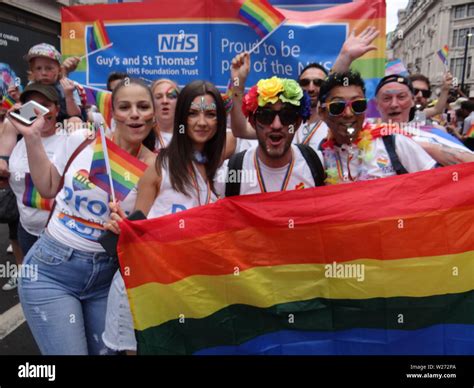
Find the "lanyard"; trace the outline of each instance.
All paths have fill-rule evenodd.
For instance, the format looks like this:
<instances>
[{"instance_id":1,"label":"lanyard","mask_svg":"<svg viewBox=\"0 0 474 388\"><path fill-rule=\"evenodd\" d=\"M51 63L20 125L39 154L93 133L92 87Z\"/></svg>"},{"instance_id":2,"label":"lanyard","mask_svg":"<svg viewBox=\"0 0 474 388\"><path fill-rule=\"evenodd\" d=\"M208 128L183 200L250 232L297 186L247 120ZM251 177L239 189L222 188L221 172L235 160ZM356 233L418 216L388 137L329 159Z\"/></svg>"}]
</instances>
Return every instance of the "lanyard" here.
<instances>
[{"instance_id":1,"label":"lanyard","mask_svg":"<svg viewBox=\"0 0 474 388\"><path fill-rule=\"evenodd\" d=\"M161 133L158 129L157 136L157 138L160 144L160 148L165 148L165 145L161 135Z\"/></svg>"},{"instance_id":2,"label":"lanyard","mask_svg":"<svg viewBox=\"0 0 474 388\"><path fill-rule=\"evenodd\" d=\"M313 127L310 131L306 136L302 144L308 144L311 139L317 131L321 125L323 121L319 120L314 123Z\"/></svg>"},{"instance_id":3,"label":"lanyard","mask_svg":"<svg viewBox=\"0 0 474 388\"><path fill-rule=\"evenodd\" d=\"M344 172L342 166L342 161L338 151L334 149L334 151L336 158L336 165L339 177L341 181L347 181L347 180L344 176ZM348 177L351 181L355 181L351 174L350 167L350 163L354 155L350 154L349 154L347 158L347 169Z\"/></svg>"},{"instance_id":4,"label":"lanyard","mask_svg":"<svg viewBox=\"0 0 474 388\"><path fill-rule=\"evenodd\" d=\"M255 150L254 159L254 164L261 192L267 192L262 173L257 155L257 150ZM291 161L286 171L286 173L282 183L280 191L285 191L289 183L292 171L294 166L295 160L293 157L293 153L292 151L291 157Z\"/></svg>"},{"instance_id":5,"label":"lanyard","mask_svg":"<svg viewBox=\"0 0 474 388\"><path fill-rule=\"evenodd\" d=\"M193 164L193 167L190 169L193 185L196 190L198 198L198 201L200 206L202 205L200 195L200 191L196 174ZM206 181L207 187L207 197L205 205L209 204L211 199L211 190L209 180Z\"/></svg>"}]
</instances>

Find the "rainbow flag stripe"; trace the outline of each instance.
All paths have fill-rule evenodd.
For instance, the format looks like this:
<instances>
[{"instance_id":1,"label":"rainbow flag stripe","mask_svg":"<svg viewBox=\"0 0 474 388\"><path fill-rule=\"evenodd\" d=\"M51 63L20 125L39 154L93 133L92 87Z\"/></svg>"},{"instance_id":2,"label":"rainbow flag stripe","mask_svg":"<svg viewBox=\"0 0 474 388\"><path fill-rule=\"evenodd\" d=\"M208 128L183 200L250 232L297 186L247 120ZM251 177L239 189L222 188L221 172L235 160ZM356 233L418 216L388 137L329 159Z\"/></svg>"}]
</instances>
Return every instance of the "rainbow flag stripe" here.
<instances>
[{"instance_id":1,"label":"rainbow flag stripe","mask_svg":"<svg viewBox=\"0 0 474 388\"><path fill-rule=\"evenodd\" d=\"M22 201L25 206L42 210L50 211L54 202L54 199L45 199L41 196L37 190L34 185L30 174L25 172L25 189Z\"/></svg>"},{"instance_id":2,"label":"rainbow flag stripe","mask_svg":"<svg viewBox=\"0 0 474 388\"><path fill-rule=\"evenodd\" d=\"M285 19L285 17L265 0L247 0L242 5L239 11L239 18L251 26L262 39L265 36L280 25Z\"/></svg>"},{"instance_id":3,"label":"rainbow flag stripe","mask_svg":"<svg viewBox=\"0 0 474 388\"><path fill-rule=\"evenodd\" d=\"M9 109L15 104L15 100L9 95L5 95L2 100L1 105L4 108Z\"/></svg>"},{"instance_id":4,"label":"rainbow flag stripe","mask_svg":"<svg viewBox=\"0 0 474 388\"><path fill-rule=\"evenodd\" d=\"M93 23L92 38L90 44L90 49L93 50L99 49L104 47L110 44L111 42L109 38L105 27L102 20L97 20Z\"/></svg>"},{"instance_id":5,"label":"rainbow flag stripe","mask_svg":"<svg viewBox=\"0 0 474 388\"><path fill-rule=\"evenodd\" d=\"M449 52L449 47L446 45L444 45L442 49L438 50L437 54L443 63L447 64L447 59Z\"/></svg>"},{"instance_id":6,"label":"rainbow flag stripe","mask_svg":"<svg viewBox=\"0 0 474 388\"><path fill-rule=\"evenodd\" d=\"M474 138L474 123L473 123L467 132L466 135L467 138Z\"/></svg>"},{"instance_id":7,"label":"rainbow flag stripe","mask_svg":"<svg viewBox=\"0 0 474 388\"><path fill-rule=\"evenodd\" d=\"M140 178L148 166L136 158L129 154L107 138L106 145L108 153L114 188L115 195L118 200L123 200L133 188L137 185ZM106 166L103 149L102 138L98 135L95 143L93 158L89 175L89 180L93 183L109 193L111 192Z\"/></svg>"},{"instance_id":8,"label":"rainbow flag stripe","mask_svg":"<svg viewBox=\"0 0 474 388\"><path fill-rule=\"evenodd\" d=\"M124 277L131 306L140 354L474 354L474 225L472 221L474 214L474 162L423 172L352 184L223 199L213 204L156 219L122 223L118 249L120 265L129 275ZM453 181L454 172L460 178Z\"/></svg>"},{"instance_id":9,"label":"rainbow flag stripe","mask_svg":"<svg viewBox=\"0 0 474 388\"><path fill-rule=\"evenodd\" d=\"M111 97L112 93L108 91L103 91L88 89L92 91L91 92L95 100L95 104L102 115L108 127L111 128L112 112L112 101Z\"/></svg>"}]
</instances>

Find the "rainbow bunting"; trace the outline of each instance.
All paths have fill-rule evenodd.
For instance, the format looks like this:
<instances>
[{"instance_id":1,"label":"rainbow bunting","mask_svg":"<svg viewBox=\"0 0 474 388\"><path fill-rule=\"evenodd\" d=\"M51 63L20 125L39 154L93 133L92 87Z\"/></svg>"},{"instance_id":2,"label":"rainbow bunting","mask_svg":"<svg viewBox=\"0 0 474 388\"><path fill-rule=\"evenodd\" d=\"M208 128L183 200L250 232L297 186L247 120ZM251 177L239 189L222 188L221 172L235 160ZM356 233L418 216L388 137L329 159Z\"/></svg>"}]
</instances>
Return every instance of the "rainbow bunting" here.
<instances>
[{"instance_id":1,"label":"rainbow bunting","mask_svg":"<svg viewBox=\"0 0 474 388\"><path fill-rule=\"evenodd\" d=\"M92 36L89 47L90 47L91 51L106 47L106 46L110 45L111 42L108 36L105 26L101 20L96 20L93 24Z\"/></svg>"},{"instance_id":2,"label":"rainbow bunting","mask_svg":"<svg viewBox=\"0 0 474 388\"><path fill-rule=\"evenodd\" d=\"M239 18L251 26L262 39L264 37L276 28L285 20L285 17L265 0L247 0L242 5L239 11Z\"/></svg>"},{"instance_id":3,"label":"rainbow bunting","mask_svg":"<svg viewBox=\"0 0 474 388\"><path fill-rule=\"evenodd\" d=\"M52 205L54 201L53 199L45 199L41 196L37 190L34 185L30 174L25 172L25 190L23 196L23 204L28 207L35 208L42 210L50 211L52 209Z\"/></svg>"},{"instance_id":4,"label":"rainbow bunting","mask_svg":"<svg viewBox=\"0 0 474 388\"><path fill-rule=\"evenodd\" d=\"M9 109L15 104L15 100L9 95L4 95L2 101L1 106L4 108Z\"/></svg>"},{"instance_id":5,"label":"rainbow bunting","mask_svg":"<svg viewBox=\"0 0 474 388\"><path fill-rule=\"evenodd\" d=\"M108 139L106 139L106 145L108 153L115 195L118 200L123 200L133 188L137 185L140 178L148 166L125 151ZM100 136L98 134L94 148L94 152L89 175L89 181L110 193L110 185L107 173L106 164L104 156L103 144Z\"/></svg>"},{"instance_id":6,"label":"rainbow bunting","mask_svg":"<svg viewBox=\"0 0 474 388\"><path fill-rule=\"evenodd\" d=\"M447 64L447 59L449 52L449 47L446 45L444 45L442 49L438 50L437 54L444 64Z\"/></svg>"},{"instance_id":7,"label":"rainbow bunting","mask_svg":"<svg viewBox=\"0 0 474 388\"><path fill-rule=\"evenodd\" d=\"M352 184L230 198L184 212L155 219L122 223L118 249L119 259L131 306L140 354L424 354L474 354L474 225L472 221L474 214L474 164L470 163L423 172ZM453 181L453 173L461 179Z\"/></svg>"}]
</instances>

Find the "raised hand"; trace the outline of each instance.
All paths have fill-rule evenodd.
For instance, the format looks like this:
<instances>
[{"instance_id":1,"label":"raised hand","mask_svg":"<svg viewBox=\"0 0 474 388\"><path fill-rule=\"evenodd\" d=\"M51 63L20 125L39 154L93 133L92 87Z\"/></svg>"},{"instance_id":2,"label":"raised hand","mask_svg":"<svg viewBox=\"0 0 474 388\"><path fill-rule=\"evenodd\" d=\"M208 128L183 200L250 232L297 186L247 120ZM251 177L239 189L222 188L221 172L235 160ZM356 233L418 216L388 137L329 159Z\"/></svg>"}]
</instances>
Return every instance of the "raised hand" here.
<instances>
[{"instance_id":1,"label":"raised hand","mask_svg":"<svg viewBox=\"0 0 474 388\"><path fill-rule=\"evenodd\" d=\"M245 83L250 72L250 66L251 64L250 59L250 55L246 52L239 54L233 58L231 66L231 78L232 84L234 89L238 89L243 91L245 87Z\"/></svg>"},{"instance_id":2,"label":"raised hand","mask_svg":"<svg viewBox=\"0 0 474 388\"><path fill-rule=\"evenodd\" d=\"M17 131L26 138L28 137L41 136L41 131L45 125L45 120L43 116L41 111L34 109L35 112L38 117L31 125L26 125L19 121L9 113L14 110L21 106L20 104L15 104L9 111L8 118L10 122Z\"/></svg>"},{"instance_id":3,"label":"raised hand","mask_svg":"<svg viewBox=\"0 0 474 388\"><path fill-rule=\"evenodd\" d=\"M64 60L62 64L64 77L65 77L70 73L76 70L76 69L80 62L80 58L76 56L72 56L74 57L69 57Z\"/></svg>"},{"instance_id":4,"label":"raised hand","mask_svg":"<svg viewBox=\"0 0 474 388\"><path fill-rule=\"evenodd\" d=\"M370 51L376 50L378 47L372 44L379 34L379 32L374 26L370 26L365 29L357 36L355 34L355 30L353 30L343 45L341 52L347 55L353 61L358 58Z\"/></svg>"},{"instance_id":5,"label":"raised hand","mask_svg":"<svg viewBox=\"0 0 474 388\"><path fill-rule=\"evenodd\" d=\"M59 81L64 90L65 96L70 95L72 95L75 89L75 85L73 81L67 78L61 78L60 81Z\"/></svg>"}]
</instances>

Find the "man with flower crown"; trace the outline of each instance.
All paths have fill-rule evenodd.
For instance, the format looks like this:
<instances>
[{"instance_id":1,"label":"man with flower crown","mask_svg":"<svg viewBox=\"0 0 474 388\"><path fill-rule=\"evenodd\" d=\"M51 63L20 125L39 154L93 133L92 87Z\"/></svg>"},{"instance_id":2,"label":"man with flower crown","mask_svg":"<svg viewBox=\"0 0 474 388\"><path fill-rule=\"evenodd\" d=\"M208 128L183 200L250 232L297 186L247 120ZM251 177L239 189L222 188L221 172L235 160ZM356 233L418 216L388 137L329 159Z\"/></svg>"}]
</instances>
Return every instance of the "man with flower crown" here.
<instances>
[{"instance_id":1,"label":"man with flower crown","mask_svg":"<svg viewBox=\"0 0 474 388\"><path fill-rule=\"evenodd\" d=\"M256 132L258 145L234 155L223 166L217 177L215 185L216 189L221 196L227 196L291 190L324 185L324 173L320 159L312 148L306 145L296 145L292 144L296 129L310 116L311 102L307 93L303 91L299 84L295 80L273 77L268 79L263 79L251 88L242 101L242 111Z\"/></svg>"},{"instance_id":2,"label":"man with flower crown","mask_svg":"<svg viewBox=\"0 0 474 388\"><path fill-rule=\"evenodd\" d=\"M321 86L319 97L319 115L329 127L328 140L321 146L326 174L326 184L335 184L374 179L431 169L435 167L436 163L416 142L407 136L395 134L385 136L383 125L377 126L364 124L367 101L365 97L365 84L359 73L349 71L341 73L331 73Z\"/></svg>"}]
</instances>

